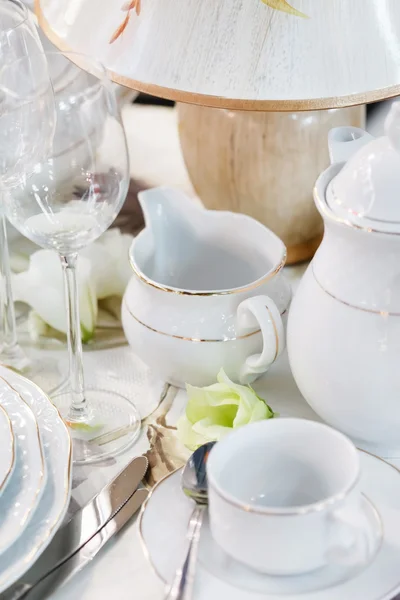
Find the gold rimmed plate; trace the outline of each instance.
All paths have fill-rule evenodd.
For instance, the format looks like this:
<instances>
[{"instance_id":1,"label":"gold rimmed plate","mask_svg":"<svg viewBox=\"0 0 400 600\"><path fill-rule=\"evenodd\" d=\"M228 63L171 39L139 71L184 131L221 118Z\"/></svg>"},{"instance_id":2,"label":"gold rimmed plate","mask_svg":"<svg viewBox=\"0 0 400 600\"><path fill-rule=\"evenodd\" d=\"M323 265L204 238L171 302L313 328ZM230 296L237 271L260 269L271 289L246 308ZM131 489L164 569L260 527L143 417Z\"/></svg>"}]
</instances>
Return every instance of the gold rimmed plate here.
<instances>
[{"instance_id":1,"label":"gold rimmed plate","mask_svg":"<svg viewBox=\"0 0 400 600\"><path fill-rule=\"evenodd\" d=\"M15 439L12 427L11 421L5 409L0 404L0 495L2 494L13 472L15 464Z\"/></svg>"},{"instance_id":2,"label":"gold rimmed plate","mask_svg":"<svg viewBox=\"0 0 400 600\"><path fill-rule=\"evenodd\" d=\"M48 545L61 524L67 510L71 492L72 472L72 452L71 441L67 428L55 407L41 389L28 380L0 365L0 377L17 392L32 412L36 420L43 443L44 464L47 476L39 503L25 528L14 543L7 551L0 555L0 594L9 587L29 569Z\"/></svg>"},{"instance_id":3,"label":"gold rimmed plate","mask_svg":"<svg viewBox=\"0 0 400 600\"><path fill-rule=\"evenodd\" d=\"M351 600L358 598L365 600L391 600L400 590L400 474L398 470L381 459L360 451L360 457L362 469L361 488L364 494L364 508L382 531L382 539L361 571L354 572L344 581L328 579L317 581L319 575L315 574L292 578L273 578L258 574L233 561L219 549L211 537L207 521L201 536L195 590L193 600L217 600L228 597L232 600L256 600L267 597L271 600L276 600L289 597L293 600ZM145 552L155 572L166 584L170 581L175 569L182 561L186 540L187 525L193 506L180 490L180 471L168 476L155 487L141 514L139 528ZM165 542L168 547L168 553L162 552Z\"/></svg>"},{"instance_id":4,"label":"gold rimmed plate","mask_svg":"<svg viewBox=\"0 0 400 600\"><path fill-rule=\"evenodd\" d=\"M0 554L4 553L20 536L27 526L39 502L47 480L47 471L44 461L42 443L35 417L32 411L15 390L13 390L0 376L0 403L10 419L15 437L15 465L6 487L1 497L0 542Z\"/></svg>"}]
</instances>

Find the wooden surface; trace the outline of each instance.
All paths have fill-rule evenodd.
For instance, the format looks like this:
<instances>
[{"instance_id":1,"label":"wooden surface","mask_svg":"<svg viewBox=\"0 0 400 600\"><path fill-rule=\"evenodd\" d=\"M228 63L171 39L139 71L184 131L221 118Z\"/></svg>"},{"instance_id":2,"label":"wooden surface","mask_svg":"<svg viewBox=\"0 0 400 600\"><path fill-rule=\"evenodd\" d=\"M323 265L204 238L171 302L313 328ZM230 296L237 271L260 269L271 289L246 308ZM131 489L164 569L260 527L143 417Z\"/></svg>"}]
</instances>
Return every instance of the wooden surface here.
<instances>
[{"instance_id":1,"label":"wooden surface","mask_svg":"<svg viewBox=\"0 0 400 600\"><path fill-rule=\"evenodd\" d=\"M311 257L317 248L322 235L323 225L312 198L312 191L316 178L329 164L327 134L332 127L343 125L365 126L365 107L361 107L304 113L272 113L231 111L180 104L178 110L180 140L185 161L193 185L198 195L207 208L237 211L248 214L272 229L284 242L288 249L288 263L298 262Z\"/></svg>"}]
</instances>

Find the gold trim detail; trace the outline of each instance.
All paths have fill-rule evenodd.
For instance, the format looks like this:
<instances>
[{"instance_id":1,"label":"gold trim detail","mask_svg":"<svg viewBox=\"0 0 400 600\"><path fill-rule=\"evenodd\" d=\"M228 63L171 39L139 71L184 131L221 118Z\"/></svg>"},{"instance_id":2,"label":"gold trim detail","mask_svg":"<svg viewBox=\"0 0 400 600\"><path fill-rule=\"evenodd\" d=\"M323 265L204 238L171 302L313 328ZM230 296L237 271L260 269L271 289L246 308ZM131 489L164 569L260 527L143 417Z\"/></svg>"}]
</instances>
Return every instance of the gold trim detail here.
<instances>
[{"instance_id":1,"label":"gold trim detail","mask_svg":"<svg viewBox=\"0 0 400 600\"><path fill-rule=\"evenodd\" d=\"M207 297L218 296L222 296L251 291L259 287L274 277L282 270L285 265L287 256L286 250L285 249L280 263L264 276L256 281L246 286L218 291L197 291L185 290L164 285L154 281L142 273L135 264L131 257L129 257L131 267L138 279L150 286L164 292L174 293L178 295Z\"/></svg>"},{"instance_id":2,"label":"gold trim detail","mask_svg":"<svg viewBox=\"0 0 400 600\"><path fill-rule=\"evenodd\" d=\"M159 572L153 561L143 535L143 517L152 496L155 491L163 482L184 468L180 467L166 475L154 485L147 498L143 504L138 519L138 531L140 543L144 554L154 572L157 576L165 585L169 584ZM371 562L382 547L384 536L384 526L381 515L375 505L366 494L361 493L373 509L377 520L380 526L380 542L374 553L370 558ZM383 459L364 450L357 448L357 450L379 460L399 473L400 473L400 469L389 463ZM207 572L212 574L205 565L203 565ZM275 513L272 514L276 517ZM289 513L285 513L286 516Z\"/></svg>"},{"instance_id":3,"label":"gold trim detail","mask_svg":"<svg viewBox=\"0 0 400 600\"><path fill-rule=\"evenodd\" d=\"M400 231L387 231L364 226L356 224L339 216L333 212L333 210L329 208L325 200L320 197L318 190L318 183L325 172L324 172L317 181L317 183L314 187L313 193L317 206L322 214L324 216L329 220L336 222L338 224L352 228L358 231L363 231L367 233L376 233L384 235L396 236L400 236ZM342 167L338 164L335 164L327 169L331 169L334 174L325 187L325 193L329 184L332 180L340 171ZM333 167L336 168L336 172L333 171ZM399 96L400 94L400 88L399 90Z\"/></svg>"},{"instance_id":4,"label":"gold trim detail","mask_svg":"<svg viewBox=\"0 0 400 600\"><path fill-rule=\"evenodd\" d=\"M259 329L241 336L231 337L233 338L210 339L206 339L187 337L181 336L160 331L146 324L134 315L128 305L126 300L124 300L124 304L128 312L135 321L152 332L176 339L192 342L199 343L206 343L229 342L245 339L257 334L261 333L261 329ZM275 362L278 352L279 348L278 343L278 334L277 330L276 325L267 306L267 308L269 313L272 321L275 333L277 350L274 360ZM281 317L285 315L287 311L287 308L281 313Z\"/></svg>"},{"instance_id":5,"label":"gold trim detail","mask_svg":"<svg viewBox=\"0 0 400 600\"><path fill-rule=\"evenodd\" d=\"M397 467L383 458L368 451L357 447L358 451L377 459L395 470L400 474L400 468Z\"/></svg>"},{"instance_id":6,"label":"gold trim detail","mask_svg":"<svg viewBox=\"0 0 400 600\"><path fill-rule=\"evenodd\" d=\"M150 555L150 553L145 542L142 529L144 513L151 498L156 489L166 480L170 477L178 472L183 469L183 467L179 467L171 472L167 474L161 479L156 483L150 491L148 496L142 505L140 513L138 519L138 529L139 539L145 556L155 573L160 579L164 584L169 585L160 574L157 569Z\"/></svg>"},{"instance_id":7,"label":"gold trim detail","mask_svg":"<svg viewBox=\"0 0 400 600\"><path fill-rule=\"evenodd\" d=\"M15 438L10 418L6 410L0 405L0 411L4 414L10 432L10 436L12 441L12 448L11 461L8 469L0 486L0 490L2 490L8 481L8 479L15 466Z\"/></svg>"},{"instance_id":8,"label":"gold trim detail","mask_svg":"<svg viewBox=\"0 0 400 600\"><path fill-rule=\"evenodd\" d=\"M235 508L253 514L280 517L301 516L311 514L322 511L329 507L333 506L345 499L354 489L359 483L361 476L361 469L359 469L354 481L344 490L323 500L304 506L294 507L291 509L265 508L247 504L235 498L228 493L224 492L220 489L208 478L208 487L211 487L220 499ZM307 420L315 423L317 422L309 419Z\"/></svg>"},{"instance_id":9,"label":"gold trim detail","mask_svg":"<svg viewBox=\"0 0 400 600\"><path fill-rule=\"evenodd\" d=\"M41 463L41 469L37 488L36 488L32 503L27 507L27 511L20 522L21 528L25 525L33 510L36 509L38 500L47 480L47 471L45 467L45 463L43 453L42 440L36 418L31 408L14 387L0 375L0 379L10 390L10 392L17 396L26 407L29 413L31 413L36 432L40 455Z\"/></svg>"},{"instance_id":10,"label":"gold trim detail","mask_svg":"<svg viewBox=\"0 0 400 600\"><path fill-rule=\"evenodd\" d=\"M290 510L278 511L280 510L257 508L256 506L247 504L229 497L222 492L214 485L209 482L209 485L217 495L222 500L236 509L242 510L247 513L277 517L290 517L307 515L311 513L319 512L344 500L360 481L361 473L359 473L353 483L344 491L319 502Z\"/></svg>"},{"instance_id":11,"label":"gold trim detail","mask_svg":"<svg viewBox=\"0 0 400 600\"><path fill-rule=\"evenodd\" d=\"M184 91L144 82L123 76L110 70L106 70L110 79L116 83L140 92L174 101L216 108L222 108L234 110L284 112L293 112L342 108L370 103L395 97L400 95L400 84L376 90L337 97L328 97L312 99L272 100L262 100L231 98ZM42 11L40 0L35 0L35 12L41 28L52 43L63 52L74 52L52 29Z\"/></svg>"},{"instance_id":12,"label":"gold trim detail","mask_svg":"<svg viewBox=\"0 0 400 600\"><path fill-rule=\"evenodd\" d=\"M312 266L312 271L314 278L320 289L330 297L336 301L346 306L356 310L376 315L387 318L388 317L400 317L400 313L385 311L387 310L380 310L376 309L376 310L354 305L343 300L337 297L333 294L324 288L318 279L316 275L314 270L314 266Z\"/></svg>"},{"instance_id":13,"label":"gold trim detail","mask_svg":"<svg viewBox=\"0 0 400 600\"><path fill-rule=\"evenodd\" d=\"M17 372L13 371L4 365L0 365L4 368L9 370L26 384L34 388L47 400L51 407L59 417L59 421L64 428L68 439L68 461L67 465L64 489L64 502L62 507L58 514L55 518L52 525L49 526L44 536L36 545L23 561L22 561L24 565L31 564L37 554L56 529L61 525L61 520L66 513L71 492L72 486L72 440L68 429L59 411L50 398L41 388L32 381ZM11 386L6 380L7 385ZM23 576L21 572L19 576ZM33 411L28 405L29 409Z\"/></svg>"}]
</instances>

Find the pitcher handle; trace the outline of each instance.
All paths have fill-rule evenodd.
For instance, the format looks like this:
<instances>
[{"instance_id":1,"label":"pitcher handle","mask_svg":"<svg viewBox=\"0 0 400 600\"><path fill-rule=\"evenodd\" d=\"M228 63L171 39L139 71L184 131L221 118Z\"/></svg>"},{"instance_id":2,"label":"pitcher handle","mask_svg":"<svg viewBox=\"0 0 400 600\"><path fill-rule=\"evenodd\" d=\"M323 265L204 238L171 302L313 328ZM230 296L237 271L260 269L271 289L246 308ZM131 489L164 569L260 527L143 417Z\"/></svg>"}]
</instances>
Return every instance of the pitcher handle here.
<instances>
[{"instance_id":1,"label":"pitcher handle","mask_svg":"<svg viewBox=\"0 0 400 600\"><path fill-rule=\"evenodd\" d=\"M284 327L280 313L274 301L269 297L265 295L249 298L240 303L237 310L237 332L242 335L253 330L258 326L260 328L263 340L263 347L260 354L253 354L246 359L240 370L239 377L240 383L244 384L251 383L259 375L267 371L275 361L285 348L285 336Z\"/></svg>"}]
</instances>

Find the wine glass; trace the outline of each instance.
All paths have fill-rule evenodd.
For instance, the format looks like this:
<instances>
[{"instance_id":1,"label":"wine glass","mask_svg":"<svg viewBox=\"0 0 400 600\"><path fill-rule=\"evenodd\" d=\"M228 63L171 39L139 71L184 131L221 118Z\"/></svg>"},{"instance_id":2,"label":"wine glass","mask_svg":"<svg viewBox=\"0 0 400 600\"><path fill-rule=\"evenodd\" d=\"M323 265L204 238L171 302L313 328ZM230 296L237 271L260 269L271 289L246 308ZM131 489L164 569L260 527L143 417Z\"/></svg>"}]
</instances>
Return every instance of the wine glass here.
<instances>
[{"instance_id":1,"label":"wine glass","mask_svg":"<svg viewBox=\"0 0 400 600\"><path fill-rule=\"evenodd\" d=\"M113 89L101 65L88 57L73 53L46 53L50 64L64 60L69 68L59 70L65 77L51 76L55 94L57 121L51 150L47 158L38 162L31 174L27 174L5 199L5 210L10 222L24 235L44 248L53 249L59 254L64 274L70 370L69 389L53 399L70 428L74 442L74 460L78 463L93 462L118 453L135 441L140 429L140 418L135 406L126 398L105 389L85 389L82 360L81 332L76 271L79 250L91 243L109 227L116 217L125 199L129 183L128 155L125 135ZM31 60L27 57L14 63L15 73L30 72L21 68ZM107 141L113 135L113 151L109 153Z\"/></svg>"},{"instance_id":2,"label":"wine glass","mask_svg":"<svg viewBox=\"0 0 400 600\"><path fill-rule=\"evenodd\" d=\"M10 90L8 95L2 94L0 109L0 197L17 182L22 175L32 169L35 163L47 153L54 132L55 118L55 109L53 95L48 73L47 63L35 24L33 23L25 6L18 0L0 0L0 84L6 73ZM59 362L52 358L41 356L39 360L28 356L18 343L14 303L12 294L10 265L6 221L0 205L0 267L2 290L0 297L0 362L28 376L48 391L52 391L63 382ZM31 76L26 79L19 77L11 81L12 71L7 70L7 66L20 58L29 55L33 59L22 68L30 71Z\"/></svg>"}]
</instances>

